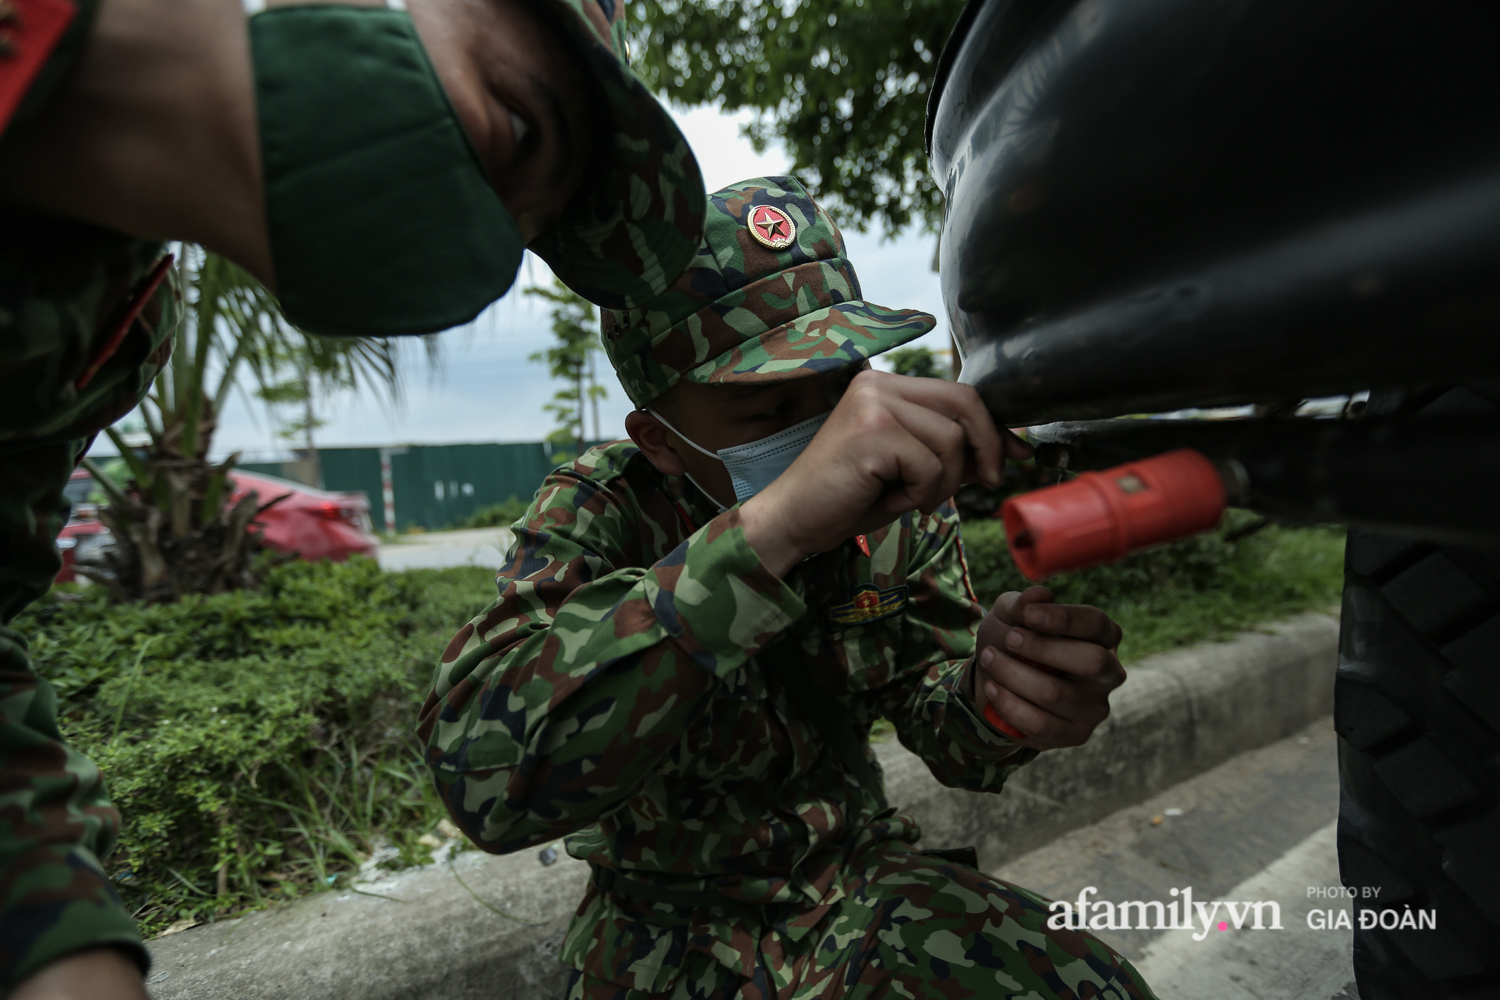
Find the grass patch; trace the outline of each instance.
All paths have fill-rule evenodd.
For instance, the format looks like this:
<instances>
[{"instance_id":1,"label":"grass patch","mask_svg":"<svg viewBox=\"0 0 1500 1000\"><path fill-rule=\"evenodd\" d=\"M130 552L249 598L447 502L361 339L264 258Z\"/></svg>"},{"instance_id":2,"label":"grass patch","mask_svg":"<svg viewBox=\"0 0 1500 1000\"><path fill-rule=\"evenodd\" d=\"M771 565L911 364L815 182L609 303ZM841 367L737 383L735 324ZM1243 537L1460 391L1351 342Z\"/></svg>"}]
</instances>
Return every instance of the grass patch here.
<instances>
[{"instance_id":1,"label":"grass patch","mask_svg":"<svg viewBox=\"0 0 1500 1000\"><path fill-rule=\"evenodd\" d=\"M1116 564L1060 575L1046 582L1062 603L1091 604L1105 610L1125 630L1120 652L1123 663L1194 642L1225 639L1242 630L1307 610L1330 607L1338 602L1341 590L1345 529L1328 527L1284 528L1272 525L1233 541L1227 537L1257 521L1252 515L1232 510L1219 530L1127 558ZM974 589L982 601L991 601L1001 593L1030 586L1011 561L999 521L965 521L962 531Z\"/></svg>"}]
</instances>

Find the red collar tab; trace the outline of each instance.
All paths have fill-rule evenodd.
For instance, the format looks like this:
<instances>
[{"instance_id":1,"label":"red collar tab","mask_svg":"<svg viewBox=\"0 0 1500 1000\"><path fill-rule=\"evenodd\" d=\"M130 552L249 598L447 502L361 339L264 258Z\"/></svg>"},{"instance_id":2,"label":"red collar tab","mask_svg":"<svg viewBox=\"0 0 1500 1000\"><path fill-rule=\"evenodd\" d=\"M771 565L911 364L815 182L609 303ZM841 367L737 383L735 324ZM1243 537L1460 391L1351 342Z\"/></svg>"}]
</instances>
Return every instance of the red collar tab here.
<instances>
[{"instance_id":1,"label":"red collar tab","mask_svg":"<svg viewBox=\"0 0 1500 1000\"><path fill-rule=\"evenodd\" d=\"M173 254L166 254L140 281L119 307L119 315L96 356L75 382L75 388L80 391L85 388L101 368L116 352L145 305L153 296L164 279L174 260Z\"/></svg>"},{"instance_id":2,"label":"red collar tab","mask_svg":"<svg viewBox=\"0 0 1500 1000\"><path fill-rule=\"evenodd\" d=\"M77 7L69 0L0 0L0 133L4 132L6 126L77 13Z\"/></svg>"}]
</instances>

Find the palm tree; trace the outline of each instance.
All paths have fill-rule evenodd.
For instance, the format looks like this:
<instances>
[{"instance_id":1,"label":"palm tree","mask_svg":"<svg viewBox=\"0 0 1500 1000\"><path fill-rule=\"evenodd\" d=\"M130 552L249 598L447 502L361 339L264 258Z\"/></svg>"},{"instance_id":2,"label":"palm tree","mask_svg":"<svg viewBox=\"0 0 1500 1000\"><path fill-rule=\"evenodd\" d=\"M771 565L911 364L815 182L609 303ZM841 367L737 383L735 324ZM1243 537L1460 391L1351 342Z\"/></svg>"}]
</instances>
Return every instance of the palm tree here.
<instances>
[{"instance_id":1,"label":"palm tree","mask_svg":"<svg viewBox=\"0 0 1500 1000\"><path fill-rule=\"evenodd\" d=\"M298 372L310 414L313 390L372 386L396 403L401 395L396 346L385 339L320 338L289 325L271 293L237 265L198 246L182 244L176 266L183 295L183 317L175 332L171 363L161 372L140 408L151 443L144 449L131 448L113 427L105 430L130 469L130 482L117 485L90 459L83 460L111 501L100 515L116 539L102 566L80 566L79 572L108 587L121 600L170 601L188 593L214 593L253 585L252 559L259 544L248 528L262 506L254 493L229 503L228 474L238 460L238 452L216 466L207 462L217 417L240 380L248 373L269 403L289 371Z\"/></svg>"}]
</instances>

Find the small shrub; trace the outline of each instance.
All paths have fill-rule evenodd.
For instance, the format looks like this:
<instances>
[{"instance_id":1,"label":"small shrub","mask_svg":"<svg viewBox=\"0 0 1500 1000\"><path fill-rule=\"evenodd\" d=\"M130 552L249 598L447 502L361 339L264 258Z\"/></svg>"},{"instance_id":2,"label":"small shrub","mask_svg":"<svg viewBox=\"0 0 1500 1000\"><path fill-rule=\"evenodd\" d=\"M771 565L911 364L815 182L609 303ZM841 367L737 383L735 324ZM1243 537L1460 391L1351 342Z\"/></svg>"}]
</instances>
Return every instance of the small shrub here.
<instances>
[{"instance_id":1,"label":"small shrub","mask_svg":"<svg viewBox=\"0 0 1500 1000\"><path fill-rule=\"evenodd\" d=\"M526 501L522 501L516 494L512 494L507 500L491 504L476 510L457 524L457 528L468 529L495 527L509 527L524 515L529 505Z\"/></svg>"}]
</instances>

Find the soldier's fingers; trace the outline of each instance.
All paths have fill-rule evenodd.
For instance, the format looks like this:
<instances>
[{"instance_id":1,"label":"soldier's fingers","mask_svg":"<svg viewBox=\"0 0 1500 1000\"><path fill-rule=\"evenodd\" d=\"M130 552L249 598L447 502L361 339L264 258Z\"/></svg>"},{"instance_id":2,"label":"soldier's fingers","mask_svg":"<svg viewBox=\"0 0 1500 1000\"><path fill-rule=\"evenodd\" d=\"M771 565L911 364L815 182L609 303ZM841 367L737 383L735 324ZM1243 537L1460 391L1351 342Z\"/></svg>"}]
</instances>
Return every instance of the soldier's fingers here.
<instances>
[{"instance_id":1,"label":"soldier's fingers","mask_svg":"<svg viewBox=\"0 0 1500 1000\"><path fill-rule=\"evenodd\" d=\"M1082 683L1067 675L1053 674L1020 660L998 653L988 674L999 686L1060 719L1091 730L1109 716L1109 688Z\"/></svg>"},{"instance_id":2,"label":"soldier's fingers","mask_svg":"<svg viewBox=\"0 0 1500 1000\"><path fill-rule=\"evenodd\" d=\"M875 460L879 463L879 474L889 485L878 503L885 513L895 516L922 507L929 502L937 482L941 479L943 472L942 460L923 443L902 428L896 432L883 435Z\"/></svg>"},{"instance_id":3,"label":"soldier's fingers","mask_svg":"<svg viewBox=\"0 0 1500 1000\"><path fill-rule=\"evenodd\" d=\"M1048 712L1071 721L1081 714L1080 686L1065 677L1052 674L998 651L986 669L987 677L1006 689Z\"/></svg>"},{"instance_id":4,"label":"soldier's fingers","mask_svg":"<svg viewBox=\"0 0 1500 1000\"><path fill-rule=\"evenodd\" d=\"M941 462L942 470L938 478L931 483L931 492L922 509L929 511L953 495L963 480L968 451L964 431L958 423L932 410L900 400L893 400L889 411L911 435L928 447Z\"/></svg>"},{"instance_id":5,"label":"soldier's fingers","mask_svg":"<svg viewBox=\"0 0 1500 1000\"><path fill-rule=\"evenodd\" d=\"M1005 459L1023 460L1031 457L1034 452L1030 445L1007 428L998 428L1002 440L1001 450L1001 460L999 466L999 473L1003 484L1005 473ZM964 482L983 482L977 463L975 453L971 450L967 455Z\"/></svg>"},{"instance_id":6,"label":"soldier's fingers","mask_svg":"<svg viewBox=\"0 0 1500 1000\"><path fill-rule=\"evenodd\" d=\"M1021 592L1007 592L999 596L991 607L991 615L1008 625L1019 625L1023 623L1022 615L1027 607L1037 604L1049 603L1054 599L1051 591L1044 586L1034 585Z\"/></svg>"},{"instance_id":7,"label":"soldier's fingers","mask_svg":"<svg viewBox=\"0 0 1500 1000\"><path fill-rule=\"evenodd\" d=\"M1105 612L1091 606L1051 604L1044 606L1037 602L1029 602L1018 623L1051 635L1068 637L1096 643L1108 649L1117 648L1122 637L1122 630Z\"/></svg>"},{"instance_id":8,"label":"soldier's fingers","mask_svg":"<svg viewBox=\"0 0 1500 1000\"><path fill-rule=\"evenodd\" d=\"M1125 674L1115 654L1097 643L1083 640L1044 635L1022 627L1012 627L1003 639L1006 653L1024 658L1042 666L1062 671L1074 678L1111 689L1119 686L1125 680Z\"/></svg>"},{"instance_id":9,"label":"soldier's fingers","mask_svg":"<svg viewBox=\"0 0 1500 1000\"><path fill-rule=\"evenodd\" d=\"M1002 686L987 682L985 692L988 704L1008 723L1028 737L1021 744L1042 750L1079 745L1085 741L1090 730L1050 713Z\"/></svg>"},{"instance_id":10,"label":"soldier's fingers","mask_svg":"<svg viewBox=\"0 0 1500 1000\"><path fill-rule=\"evenodd\" d=\"M1001 434L976 391L970 386L937 379L906 378L882 384L908 401L937 412L959 424L963 430L981 481L992 487L1000 486L1003 475L1003 452Z\"/></svg>"},{"instance_id":11,"label":"soldier's fingers","mask_svg":"<svg viewBox=\"0 0 1500 1000\"><path fill-rule=\"evenodd\" d=\"M1034 449L1031 445L1007 428L1002 428L1001 432L1004 450L1006 457L1021 460L1031 458L1034 454Z\"/></svg>"}]
</instances>

